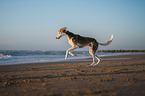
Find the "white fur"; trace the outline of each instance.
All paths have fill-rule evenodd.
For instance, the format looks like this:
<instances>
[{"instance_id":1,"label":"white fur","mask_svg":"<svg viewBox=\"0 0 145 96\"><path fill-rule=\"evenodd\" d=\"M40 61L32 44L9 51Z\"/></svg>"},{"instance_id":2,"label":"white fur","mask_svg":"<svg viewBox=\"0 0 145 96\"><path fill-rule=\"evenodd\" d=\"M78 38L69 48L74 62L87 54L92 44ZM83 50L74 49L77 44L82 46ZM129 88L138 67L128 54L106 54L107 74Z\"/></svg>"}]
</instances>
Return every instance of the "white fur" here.
<instances>
[{"instance_id":1,"label":"white fur","mask_svg":"<svg viewBox=\"0 0 145 96\"><path fill-rule=\"evenodd\" d=\"M68 41L71 46L74 47L76 46L70 38Z\"/></svg>"},{"instance_id":2,"label":"white fur","mask_svg":"<svg viewBox=\"0 0 145 96\"><path fill-rule=\"evenodd\" d=\"M55 37L58 38L59 38L63 36L66 36L66 34L62 32L58 32L57 36Z\"/></svg>"},{"instance_id":3,"label":"white fur","mask_svg":"<svg viewBox=\"0 0 145 96\"><path fill-rule=\"evenodd\" d=\"M113 35L112 34L110 40L109 40L105 43L99 43L100 45L105 46L109 45L112 41L113 39Z\"/></svg>"}]
</instances>

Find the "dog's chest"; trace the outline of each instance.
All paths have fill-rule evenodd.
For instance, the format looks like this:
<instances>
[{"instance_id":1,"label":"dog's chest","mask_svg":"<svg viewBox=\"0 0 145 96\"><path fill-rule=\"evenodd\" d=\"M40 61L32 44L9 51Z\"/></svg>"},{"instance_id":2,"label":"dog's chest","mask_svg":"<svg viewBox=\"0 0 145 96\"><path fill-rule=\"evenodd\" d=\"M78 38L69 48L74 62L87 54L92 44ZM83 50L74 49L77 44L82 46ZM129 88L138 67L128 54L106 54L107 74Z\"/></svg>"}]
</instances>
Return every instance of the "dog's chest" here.
<instances>
[{"instance_id":1,"label":"dog's chest","mask_svg":"<svg viewBox=\"0 0 145 96\"><path fill-rule=\"evenodd\" d=\"M70 45L74 47L77 46L72 40L73 39L69 39L68 42Z\"/></svg>"}]
</instances>

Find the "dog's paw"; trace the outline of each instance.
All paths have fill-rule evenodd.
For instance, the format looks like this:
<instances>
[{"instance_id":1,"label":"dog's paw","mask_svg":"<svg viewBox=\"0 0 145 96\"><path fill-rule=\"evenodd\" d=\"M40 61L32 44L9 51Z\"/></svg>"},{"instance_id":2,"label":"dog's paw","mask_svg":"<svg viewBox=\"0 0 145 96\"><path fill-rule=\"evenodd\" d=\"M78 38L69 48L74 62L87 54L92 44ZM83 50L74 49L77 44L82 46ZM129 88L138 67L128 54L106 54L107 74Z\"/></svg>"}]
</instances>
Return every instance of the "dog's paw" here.
<instances>
[{"instance_id":1,"label":"dog's paw","mask_svg":"<svg viewBox=\"0 0 145 96\"><path fill-rule=\"evenodd\" d=\"M77 57L77 55L72 55L75 57Z\"/></svg>"},{"instance_id":2,"label":"dog's paw","mask_svg":"<svg viewBox=\"0 0 145 96\"><path fill-rule=\"evenodd\" d=\"M96 64L93 65L95 66L99 64L100 63L96 63Z\"/></svg>"},{"instance_id":3,"label":"dog's paw","mask_svg":"<svg viewBox=\"0 0 145 96\"><path fill-rule=\"evenodd\" d=\"M95 65L89 64L90 68L91 67Z\"/></svg>"},{"instance_id":4,"label":"dog's paw","mask_svg":"<svg viewBox=\"0 0 145 96\"><path fill-rule=\"evenodd\" d=\"M99 61L93 65L95 65L95 66L99 64L100 61Z\"/></svg>"},{"instance_id":5,"label":"dog's paw","mask_svg":"<svg viewBox=\"0 0 145 96\"><path fill-rule=\"evenodd\" d=\"M68 57L65 57L65 61L67 58Z\"/></svg>"}]
</instances>

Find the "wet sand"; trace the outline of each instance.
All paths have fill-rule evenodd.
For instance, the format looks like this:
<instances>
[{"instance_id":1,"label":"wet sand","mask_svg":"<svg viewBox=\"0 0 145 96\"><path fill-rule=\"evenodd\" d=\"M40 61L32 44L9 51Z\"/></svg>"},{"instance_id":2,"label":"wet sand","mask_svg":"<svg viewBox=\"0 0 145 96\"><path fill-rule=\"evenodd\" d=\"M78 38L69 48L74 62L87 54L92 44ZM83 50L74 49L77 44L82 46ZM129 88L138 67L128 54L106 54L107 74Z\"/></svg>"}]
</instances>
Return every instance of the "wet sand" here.
<instances>
[{"instance_id":1,"label":"wet sand","mask_svg":"<svg viewBox=\"0 0 145 96\"><path fill-rule=\"evenodd\" d=\"M145 54L136 55L126 55L118 56L102 57L103 60L101 61L99 65L91 67L87 64L90 64L92 59L70 61L64 62L42 63L28 64L14 65L0 66L0 96L145 96Z\"/></svg>"}]
</instances>

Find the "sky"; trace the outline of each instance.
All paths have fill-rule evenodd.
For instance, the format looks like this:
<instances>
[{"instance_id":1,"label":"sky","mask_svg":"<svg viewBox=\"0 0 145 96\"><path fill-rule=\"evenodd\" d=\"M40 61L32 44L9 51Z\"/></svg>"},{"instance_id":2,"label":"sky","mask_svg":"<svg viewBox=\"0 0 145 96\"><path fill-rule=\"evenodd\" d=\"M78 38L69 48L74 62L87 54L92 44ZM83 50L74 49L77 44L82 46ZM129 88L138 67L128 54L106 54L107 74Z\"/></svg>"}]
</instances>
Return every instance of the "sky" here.
<instances>
[{"instance_id":1,"label":"sky","mask_svg":"<svg viewBox=\"0 0 145 96\"><path fill-rule=\"evenodd\" d=\"M71 47L68 43L67 38L63 37L57 41L56 36L59 29L63 27L67 27L69 31L70 31L76 34L80 34L82 36L93 37L99 42L103 43L110 39L110 37L113 33L114 37L113 42L108 46L99 46L99 50L116 50L125 49L129 50L136 49L141 50L145 49L145 0L0 0L0 50L66 50ZM84 48L83 50L88 50L88 48Z\"/></svg>"}]
</instances>

